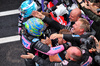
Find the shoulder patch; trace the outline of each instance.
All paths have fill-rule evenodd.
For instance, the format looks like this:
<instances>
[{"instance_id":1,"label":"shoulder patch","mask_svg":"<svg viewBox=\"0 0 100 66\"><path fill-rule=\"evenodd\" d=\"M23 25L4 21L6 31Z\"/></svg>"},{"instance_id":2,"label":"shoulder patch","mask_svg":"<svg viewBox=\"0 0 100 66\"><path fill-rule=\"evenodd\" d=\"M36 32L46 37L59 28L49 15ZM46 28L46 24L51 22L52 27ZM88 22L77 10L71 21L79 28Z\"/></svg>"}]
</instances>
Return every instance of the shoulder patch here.
<instances>
[{"instance_id":1,"label":"shoulder patch","mask_svg":"<svg viewBox=\"0 0 100 66\"><path fill-rule=\"evenodd\" d=\"M72 37L80 37L80 35L72 35Z\"/></svg>"},{"instance_id":2,"label":"shoulder patch","mask_svg":"<svg viewBox=\"0 0 100 66\"><path fill-rule=\"evenodd\" d=\"M36 38L35 38L31 41L34 42L36 42L40 39Z\"/></svg>"}]
</instances>

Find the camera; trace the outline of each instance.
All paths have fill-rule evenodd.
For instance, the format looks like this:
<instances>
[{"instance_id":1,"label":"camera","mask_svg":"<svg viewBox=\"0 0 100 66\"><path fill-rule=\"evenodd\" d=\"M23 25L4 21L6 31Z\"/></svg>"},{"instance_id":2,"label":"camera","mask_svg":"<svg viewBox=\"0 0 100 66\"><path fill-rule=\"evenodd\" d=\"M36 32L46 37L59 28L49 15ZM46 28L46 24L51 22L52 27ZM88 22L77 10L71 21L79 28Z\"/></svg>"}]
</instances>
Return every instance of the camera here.
<instances>
[{"instance_id":1,"label":"camera","mask_svg":"<svg viewBox=\"0 0 100 66\"><path fill-rule=\"evenodd\" d=\"M84 38L81 38L80 41L83 45L84 43L86 47L88 49L95 47L95 40L91 37L86 38L88 39Z\"/></svg>"},{"instance_id":2,"label":"camera","mask_svg":"<svg viewBox=\"0 0 100 66\"><path fill-rule=\"evenodd\" d=\"M52 46L56 46L58 43L58 38L54 39L54 41L52 38L51 42L52 40Z\"/></svg>"},{"instance_id":3,"label":"camera","mask_svg":"<svg viewBox=\"0 0 100 66\"><path fill-rule=\"evenodd\" d=\"M98 10L97 8L97 13L99 13L100 11L100 7Z\"/></svg>"}]
</instances>

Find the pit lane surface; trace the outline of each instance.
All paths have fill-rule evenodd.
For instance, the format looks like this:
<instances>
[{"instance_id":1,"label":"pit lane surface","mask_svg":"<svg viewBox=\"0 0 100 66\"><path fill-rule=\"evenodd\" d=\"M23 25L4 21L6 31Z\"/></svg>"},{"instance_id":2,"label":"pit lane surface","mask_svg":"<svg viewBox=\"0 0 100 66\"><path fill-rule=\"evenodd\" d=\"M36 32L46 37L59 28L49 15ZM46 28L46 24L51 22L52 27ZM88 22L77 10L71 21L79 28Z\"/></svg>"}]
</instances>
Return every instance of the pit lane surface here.
<instances>
[{"instance_id":1,"label":"pit lane surface","mask_svg":"<svg viewBox=\"0 0 100 66\"><path fill-rule=\"evenodd\" d=\"M25 66L24 60L19 57L21 56L19 55L24 54L23 48L20 42L20 37L19 37L17 32L18 30L17 24L18 20L18 16L19 12L18 13L18 8L20 5L24 0L0 0L0 66Z\"/></svg>"}]
</instances>

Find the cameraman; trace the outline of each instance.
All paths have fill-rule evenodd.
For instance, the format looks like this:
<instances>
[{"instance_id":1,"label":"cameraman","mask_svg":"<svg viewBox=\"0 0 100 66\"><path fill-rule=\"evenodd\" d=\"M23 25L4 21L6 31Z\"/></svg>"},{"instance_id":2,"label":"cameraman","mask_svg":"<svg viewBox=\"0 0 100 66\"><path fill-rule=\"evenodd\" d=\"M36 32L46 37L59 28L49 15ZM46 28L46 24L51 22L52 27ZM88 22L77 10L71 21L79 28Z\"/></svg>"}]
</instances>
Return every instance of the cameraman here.
<instances>
[{"instance_id":1,"label":"cameraman","mask_svg":"<svg viewBox=\"0 0 100 66\"><path fill-rule=\"evenodd\" d=\"M84 43L81 47L82 48L86 48L89 52L91 56L93 59L92 65L90 66L99 66L100 64L100 41L97 40L95 36L91 35L93 36L91 36L86 39L81 38L84 40L80 40Z\"/></svg>"},{"instance_id":2,"label":"cameraman","mask_svg":"<svg viewBox=\"0 0 100 66\"><path fill-rule=\"evenodd\" d=\"M93 56L93 66L96 65L94 66L99 66L100 64L100 40L99 42L95 36L89 36L93 38L94 38L95 42L95 48L93 48L89 49L89 53L90 51L92 58Z\"/></svg>"},{"instance_id":3,"label":"cameraman","mask_svg":"<svg viewBox=\"0 0 100 66\"><path fill-rule=\"evenodd\" d=\"M84 62L82 59L82 50L81 52L80 48L73 46L71 47L69 47L66 51L67 53L65 55L66 60L64 60L61 62L54 62L46 61L43 59L30 53L27 54L29 55L21 55L21 57L25 59L26 58L27 59L31 59L36 62L40 65L47 66L81 66L79 65L84 66L80 63ZM88 63L84 65L90 65L92 61L92 59L90 56L88 62L87 60ZM85 57L86 57L86 56L85 55Z\"/></svg>"}]
</instances>

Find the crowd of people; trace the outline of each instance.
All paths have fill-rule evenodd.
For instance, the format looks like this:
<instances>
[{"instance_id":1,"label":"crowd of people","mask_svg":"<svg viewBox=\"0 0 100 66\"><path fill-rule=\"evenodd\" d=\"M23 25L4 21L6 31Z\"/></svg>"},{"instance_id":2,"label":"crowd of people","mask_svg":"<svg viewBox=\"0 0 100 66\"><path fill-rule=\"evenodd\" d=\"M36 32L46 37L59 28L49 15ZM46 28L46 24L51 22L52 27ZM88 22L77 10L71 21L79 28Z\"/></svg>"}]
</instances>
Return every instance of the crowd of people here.
<instances>
[{"instance_id":1,"label":"crowd of people","mask_svg":"<svg viewBox=\"0 0 100 66\"><path fill-rule=\"evenodd\" d=\"M20 13L19 15L18 28L18 34L19 34L22 45L25 52L26 53L21 55L21 56L25 61L26 66L100 66L100 22L100 0L27 0L23 1L19 9Z\"/></svg>"}]
</instances>

